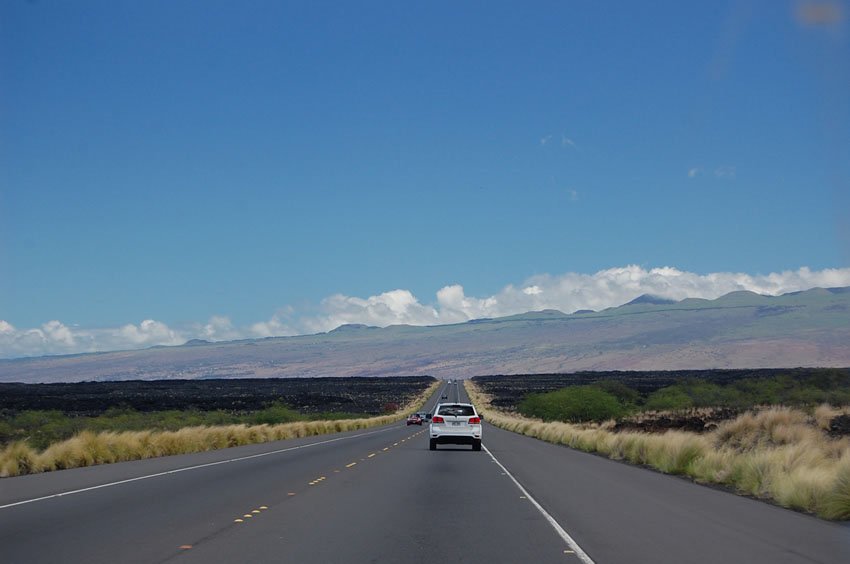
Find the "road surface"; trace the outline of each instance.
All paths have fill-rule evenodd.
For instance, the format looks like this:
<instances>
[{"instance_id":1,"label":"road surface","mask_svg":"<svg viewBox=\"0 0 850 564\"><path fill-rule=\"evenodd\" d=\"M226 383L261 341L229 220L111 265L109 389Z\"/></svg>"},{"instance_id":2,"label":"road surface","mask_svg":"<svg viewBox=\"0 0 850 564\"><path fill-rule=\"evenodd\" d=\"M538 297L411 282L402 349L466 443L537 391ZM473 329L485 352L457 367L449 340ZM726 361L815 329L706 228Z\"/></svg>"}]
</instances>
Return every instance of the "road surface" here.
<instances>
[{"instance_id":1,"label":"road surface","mask_svg":"<svg viewBox=\"0 0 850 564\"><path fill-rule=\"evenodd\" d=\"M474 452L467 446L441 445L435 453L428 450L427 428L400 423L376 429L242 447L213 452L86 468L0 480L0 563L302 562L307 563L425 562L526 563L733 563L850 562L850 527L831 523L672 477L510 433L485 424L483 452ZM462 386L447 385L429 402L468 399Z\"/></svg>"}]
</instances>

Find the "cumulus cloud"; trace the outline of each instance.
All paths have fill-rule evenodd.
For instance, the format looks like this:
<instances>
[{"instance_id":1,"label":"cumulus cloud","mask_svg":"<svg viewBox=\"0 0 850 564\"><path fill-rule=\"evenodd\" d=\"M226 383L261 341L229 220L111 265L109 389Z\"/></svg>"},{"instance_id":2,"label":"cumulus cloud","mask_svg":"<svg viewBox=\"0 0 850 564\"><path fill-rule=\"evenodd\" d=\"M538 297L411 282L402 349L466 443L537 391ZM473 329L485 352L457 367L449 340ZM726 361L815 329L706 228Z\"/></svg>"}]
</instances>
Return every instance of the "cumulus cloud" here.
<instances>
[{"instance_id":1,"label":"cumulus cloud","mask_svg":"<svg viewBox=\"0 0 850 564\"><path fill-rule=\"evenodd\" d=\"M358 323L367 325L384 326L395 324L427 325L439 322L439 316L435 308L420 304L416 297L408 290L397 289L364 299L337 294L324 299L321 304L322 313L316 317L301 319L301 325L308 332L318 332L330 330L344 324Z\"/></svg>"},{"instance_id":2,"label":"cumulus cloud","mask_svg":"<svg viewBox=\"0 0 850 564\"><path fill-rule=\"evenodd\" d=\"M151 319L143 320L139 325L128 324L123 326L116 331L112 333L112 337L118 342L126 342L136 346L142 346L158 344L179 344L181 341L179 336L165 324Z\"/></svg>"},{"instance_id":3,"label":"cumulus cloud","mask_svg":"<svg viewBox=\"0 0 850 564\"><path fill-rule=\"evenodd\" d=\"M116 328L86 329L51 320L37 328L19 329L6 320L0 320L0 357L30 356L144 348L155 345L178 345L194 338L216 341L250 338L294 335L328 331L344 324L363 324L382 327L395 324L432 325L463 322L468 320L509 315L545 309L555 309L568 313L582 309L599 310L623 304L643 294L650 294L676 300L692 297L712 299L733 291L746 290L768 295L774 295L813 288L850 286L850 268L828 269L814 271L808 268L760 275L727 272L698 274L671 267L650 268L631 265L603 270L593 274L571 273L533 276L519 284L510 284L494 295L482 297L468 296L461 284L446 285L437 292L434 303L423 303L407 289L397 289L365 298L335 294L321 301L317 314L301 315L290 307L279 310L269 319L244 326L235 326L227 316L213 316L206 322L175 329L162 322L150 319Z\"/></svg>"},{"instance_id":4,"label":"cumulus cloud","mask_svg":"<svg viewBox=\"0 0 850 564\"><path fill-rule=\"evenodd\" d=\"M279 314L275 314L269 320L255 323L250 326L248 333L249 337L263 338L277 336L289 336L296 335L297 331L288 324Z\"/></svg>"},{"instance_id":5,"label":"cumulus cloud","mask_svg":"<svg viewBox=\"0 0 850 564\"><path fill-rule=\"evenodd\" d=\"M36 328L18 329L6 321L0 320L0 357L30 356L54 354L69 354L110 350L142 348L155 345L173 345L182 344L186 340L180 333L169 328L166 324L148 319L136 325L128 324L115 328L100 328L90 329L68 326L57 320L52 320Z\"/></svg>"},{"instance_id":6,"label":"cumulus cloud","mask_svg":"<svg viewBox=\"0 0 850 564\"><path fill-rule=\"evenodd\" d=\"M813 271L807 268L764 275L752 275L744 273L714 273L702 275L668 267L648 269L633 265L600 271L594 274L568 273L556 276L545 274L532 277L517 285L508 285L495 295L481 298L466 295L463 285L455 284L444 287L437 292L435 305L422 304L409 291L397 290L365 299L338 295L324 301L325 314L317 318L303 320L308 328L316 331L329 329L344 323L359 323L381 326L403 323L421 325L452 323L487 317L497 317L545 309L555 309L569 313L581 309L599 310L623 304L643 294L650 294L676 300L692 297L714 299L732 291L745 290L768 295L774 295L817 287L850 286L850 268Z\"/></svg>"},{"instance_id":7,"label":"cumulus cloud","mask_svg":"<svg viewBox=\"0 0 850 564\"><path fill-rule=\"evenodd\" d=\"M198 324L194 326L194 338L212 341L234 340L242 337L242 333L234 326L229 317L214 315L204 324Z\"/></svg>"}]
</instances>

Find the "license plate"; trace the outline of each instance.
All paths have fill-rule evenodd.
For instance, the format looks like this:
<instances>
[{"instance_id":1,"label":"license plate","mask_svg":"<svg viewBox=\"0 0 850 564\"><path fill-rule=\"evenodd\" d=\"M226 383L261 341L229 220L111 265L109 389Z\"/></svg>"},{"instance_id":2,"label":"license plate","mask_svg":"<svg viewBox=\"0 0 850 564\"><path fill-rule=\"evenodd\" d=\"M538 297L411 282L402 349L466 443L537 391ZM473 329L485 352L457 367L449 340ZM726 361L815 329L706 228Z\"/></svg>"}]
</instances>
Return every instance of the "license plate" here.
<instances>
[{"instance_id":1,"label":"license plate","mask_svg":"<svg viewBox=\"0 0 850 564\"><path fill-rule=\"evenodd\" d=\"M452 422L452 425L455 426L459 426L462 424L459 422Z\"/></svg>"}]
</instances>

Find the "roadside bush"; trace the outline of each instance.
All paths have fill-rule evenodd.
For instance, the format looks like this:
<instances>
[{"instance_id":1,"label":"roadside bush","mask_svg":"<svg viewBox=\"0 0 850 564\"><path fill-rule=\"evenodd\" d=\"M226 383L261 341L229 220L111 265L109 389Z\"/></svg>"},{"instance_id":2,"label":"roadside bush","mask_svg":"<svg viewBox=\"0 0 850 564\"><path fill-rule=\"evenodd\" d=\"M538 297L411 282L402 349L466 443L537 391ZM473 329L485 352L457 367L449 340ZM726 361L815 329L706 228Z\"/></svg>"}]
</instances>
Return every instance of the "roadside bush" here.
<instances>
[{"instance_id":1,"label":"roadside bush","mask_svg":"<svg viewBox=\"0 0 850 564\"><path fill-rule=\"evenodd\" d=\"M519 405L519 412L529 417L536 417L546 421L559 421L576 422L601 421L622 416L625 412L625 408L615 396L594 386L575 386L543 394L531 394Z\"/></svg>"},{"instance_id":2,"label":"roadside bush","mask_svg":"<svg viewBox=\"0 0 850 564\"><path fill-rule=\"evenodd\" d=\"M251 423L256 424L267 424L271 425L275 424L292 422L303 419L301 415L287 406L280 403L276 403L264 409L256 412L251 417Z\"/></svg>"},{"instance_id":3,"label":"roadside bush","mask_svg":"<svg viewBox=\"0 0 850 564\"><path fill-rule=\"evenodd\" d=\"M593 385L603 391L615 396L622 406L628 410L644 403L644 399L638 391L620 382L612 380L603 380Z\"/></svg>"},{"instance_id":4,"label":"roadside bush","mask_svg":"<svg viewBox=\"0 0 850 564\"><path fill-rule=\"evenodd\" d=\"M645 406L646 410L662 411L671 410L679 410L693 407L694 403L690 396L678 386L670 386L656 391L651 394L647 400Z\"/></svg>"}]
</instances>

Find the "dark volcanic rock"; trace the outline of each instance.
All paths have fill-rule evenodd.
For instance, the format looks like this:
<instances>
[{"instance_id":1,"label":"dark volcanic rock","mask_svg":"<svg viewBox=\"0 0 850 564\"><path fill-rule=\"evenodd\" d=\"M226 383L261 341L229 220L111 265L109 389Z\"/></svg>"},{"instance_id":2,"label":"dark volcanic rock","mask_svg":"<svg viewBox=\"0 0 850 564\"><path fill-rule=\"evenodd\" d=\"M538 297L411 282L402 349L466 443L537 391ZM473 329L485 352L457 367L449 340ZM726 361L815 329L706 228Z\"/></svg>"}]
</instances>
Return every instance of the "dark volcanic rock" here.
<instances>
[{"instance_id":1,"label":"dark volcanic rock","mask_svg":"<svg viewBox=\"0 0 850 564\"><path fill-rule=\"evenodd\" d=\"M835 417L831 420L828 432L831 436L836 437L846 436L850 435L850 415L843 414Z\"/></svg>"},{"instance_id":2,"label":"dark volcanic rock","mask_svg":"<svg viewBox=\"0 0 850 564\"><path fill-rule=\"evenodd\" d=\"M47 384L0 384L0 412L18 412L26 410L58 410L70 415L96 416L113 407L128 408L144 412L177 409L196 409L202 411L223 410L231 412L248 412L264 408L276 402L284 403L305 414L335 411L353 413L380 414L387 403L405 403L422 391L434 380L430 376L362 378L355 377L335 378L293 378L179 380L65 383Z\"/></svg>"}]
</instances>

